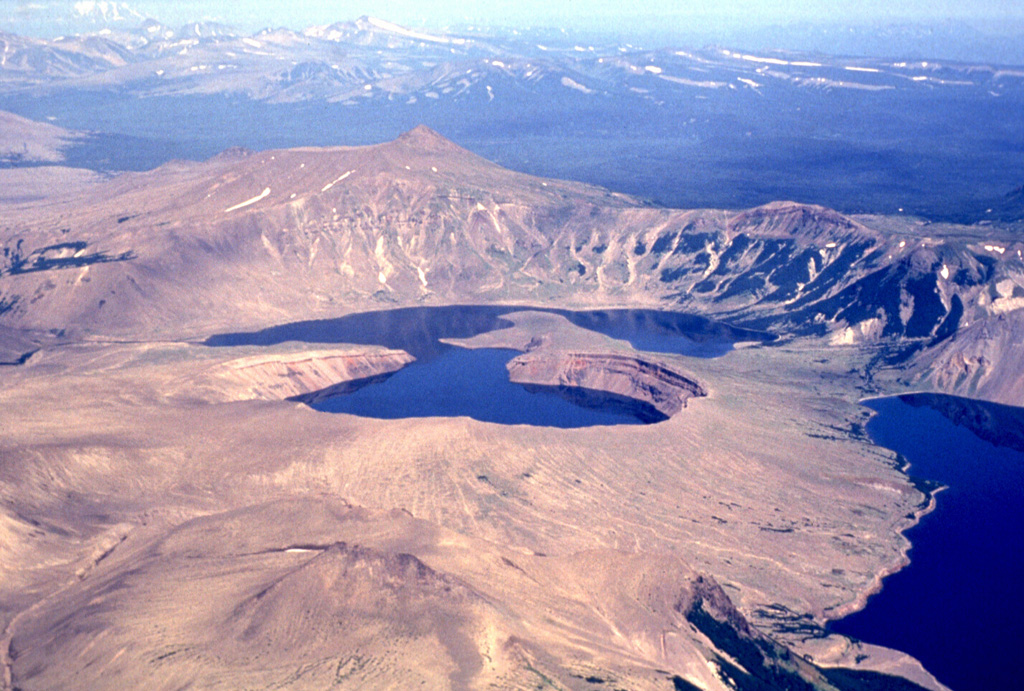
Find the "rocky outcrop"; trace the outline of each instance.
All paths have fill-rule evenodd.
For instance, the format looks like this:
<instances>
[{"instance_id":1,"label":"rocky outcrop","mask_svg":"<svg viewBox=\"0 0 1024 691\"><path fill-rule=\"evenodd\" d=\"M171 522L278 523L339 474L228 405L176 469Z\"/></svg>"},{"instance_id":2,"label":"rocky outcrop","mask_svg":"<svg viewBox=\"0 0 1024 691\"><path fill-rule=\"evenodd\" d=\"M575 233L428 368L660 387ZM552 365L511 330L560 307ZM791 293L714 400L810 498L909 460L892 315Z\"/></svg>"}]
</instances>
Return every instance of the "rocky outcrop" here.
<instances>
[{"instance_id":1,"label":"rocky outcrop","mask_svg":"<svg viewBox=\"0 0 1024 691\"><path fill-rule=\"evenodd\" d=\"M201 384L207 398L219 401L252 400L297 400L308 402L352 390L395 372L415 359L403 350L380 350L366 351L322 350L283 354L274 354L240 358L219 365L209 372Z\"/></svg>"},{"instance_id":2,"label":"rocky outcrop","mask_svg":"<svg viewBox=\"0 0 1024 691\"><path fill-rule=\"evenodd\" d=\"M957 331L953 337L935 347L923 351L911 359L905 379L911 385L966 397L982 399L1013 406L1024 406L1024 309L1006 314L1001 314L978 320Z\"/></svg>"},{"instance_id":3,"label":"rocky outcrop","mask_svg":"<svg viewBox=\"0 0 1024 691\"><path fill-rule=\"evenodd\" d=\"M707 396L705 388L695 380L666 366L633 356L610 354L555 351L533 351L514 358L507 364L510 380L516 383L572 390L596 391L638 401L649 406L664 420L680 411L691 397Z\"/></svg>"}]
</instances>

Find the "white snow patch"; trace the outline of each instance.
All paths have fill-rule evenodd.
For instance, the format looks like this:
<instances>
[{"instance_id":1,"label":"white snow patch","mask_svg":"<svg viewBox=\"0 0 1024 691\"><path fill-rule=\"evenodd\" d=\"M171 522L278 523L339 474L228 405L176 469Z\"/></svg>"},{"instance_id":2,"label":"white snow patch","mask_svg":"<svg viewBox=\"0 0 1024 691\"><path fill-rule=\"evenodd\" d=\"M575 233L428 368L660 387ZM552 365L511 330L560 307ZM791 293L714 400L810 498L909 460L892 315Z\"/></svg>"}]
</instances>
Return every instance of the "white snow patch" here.
<instances>
[{"instance_id":1,"label":"white snow patch","mask_svg":"<svg viewBox=\"0 0 1024 691\"><path fill-rule=\"evenodd\" d=\"M566 87L579 91L586 94L593 94L595 91L564 75L561 80L561 84Z\"/></svg>"},{"instance_id":2,"label":"white snow patch","mask_svg":"<svg viewBox=\"0 0 1024 691\"><path fill-rule=\"evenodd\" d=\"M661 68L653 65L649 65L644 68L647 72L654 74L661 74L664 70Z\"/></svg>"},{"instance_id":3,"label":"white snow patch","mask_svg":"<svg viewBox=\"0 0 1024 691\"><path fill-rule=\"evenodd\" d=\"M488 102L493 101L494 97L493 89L490 85L486 85L485 87L488 95L488 99L490 101Z\"/></svg>"},{"instance_id":4,"label":"white snow patch","mask_svg":"<svg viewBox=\"0 0 1024 691\"><path fill-rule=\"evenodd\" d=\"M831 249L836 247L838 243L834 242L828 242L825 246L826 248Z\"/></svg>"},{"instance_id":5,"label":"white snow patch","mask_svg":"<svg viewBox=\"0 0 1024 691\"><path fill-rule=\"evenodd\" d=\"M382 271L381 270L378 274L378 279L379 283L384 284L386 284L387 278L386 274Z\"/></svg>"},{"instance_id":6,"label":"white snow patch","mask_svg":"<svg viewBox=\"0 0 1024 691\"><path fill-rule=\"evenodd\" d=\"M485 211L487 210L485 206L481 203L479 201L476 205L476 209L480 211Z\"/></svg>"},{"instance_id":7,"label":"white snow patch","mask_svg":"<svg viewBox=\"0 0 1024 691\"><path fill-rule=\"evenodd\" d=\"M393 23L373 17L368 17L367 21L377 28L409 38L426 42L460 45L465 44L465 39L442 37L423 33L410 30Z\"/></svg>"},{"instance_id":8,"label":"white snow patch","mask_svg":"<svg viewBox=\"0 0 1024 691\"><path fill-rule=\"evenodd\" d=\"M995 245L984 245L984 248L986 251L995 252L1001 255L1005 253L1006 249L1007 248Z\"/></svg>"},{"instance_id":9,"label":"white snow patch","mask_svg":"<svg viewBox=\"0 0 1024 691\"><path fill-rule=\"evenodd\" d=\"M926 76L915 76L911 78L911 80L916 82L925 81L929 78Z\"/></svg>"},{"instance_id":10,"label":"white snow patch","mask_svg":"<svg viewBox=\"0 0 1024 691\"><path fill-rule=\"evenodd\" d=\"M844 69L848 71L859 72L874 73L878 73L881 71L876 68L861 67L855 66L844 66Z\"/></svg>"},{"instance_id":11,"label":"white snow patch","mask_svg":"<svg viewBox=\"0 0 1024 691\"><path fill-rule=\"evenodd\" d=\"M493 60L490 64L493 66L501 68L505 68L507 66L502 62L497 60Z\"/></svg>"},{"instance_id":12,"label":"white snow patch","mask_svg":"<svg viewBox=\"0 0 1024 691\"><path fill-rule=\"evenodd\" d=\"M905 241L901 241L899 244L899 248L903 249L906 245L906 243Z\"/></svg>"},{"instance_id":13,"label":"white snow patch","mask_svg":"<svg viewBox=\"0 0 1024 691\"><path fill-rule=\"evenodd\" d=\"M734 54L730 53L730 57L736 57L743 60L752 62L779 65L787 65L791 64L789 61L775 58L768 58L743 54Z\"/></svg>"},{"instance_id":14,"label":"white snow patch","mask_svg":"<svg viewBox=\"0 0 1024 691\"><path fill-rule=\"evenodd\" d=\"M761 85L755 81L747 78L738 77L737 80L742 83L755 89L760 87Z\"/></svg>"},{"instance_id":15,"label":"white snow patch","mask_svg":"<svg viewBox=\"0 0 1024 691\"><path fill-rule=\"evenodd\" d=\"M703 88L720 88L727 85L725 82L709 81L698 81L672 76L662 74L657 76L661 79L688 86Z\"/></svg>"},{"instance_id":16,"label":"white snow patch","mask_svg":"<svg viewBox=\"0 0 1024 691\"><path fill-rule=\"evenodd\" d=\"M344 173L340 176L331 182L325 185L321 190L322 193L327 191L337 184L345 179L351 175L353 171L351 170Z\"/></svg>"},{"instance_id":17,"label":"white snow patch","mask_svg":"<svg viewBox=\"0 0 1024 691\"><path fill-rule=\"evenodd\" d=\"M290 548L286 550L286 553L309 553L321 551L319 550L310 549L304 548Z\"/></svg>"},{"instance_id":18,"label":"white snow patch","mask_svg":"<svg viewBox=\"0 0 1024 691\"><path fill-rule=\"evenodd\" d=\"M947 265L943 264L940 274L941 275L943 279L947 279L948 280L950 273L950 271Z\"/></svg>"},{"instance_id":19,"label":"white snow patch","mask_svg":"<svg viewBox=\"0 0 1024 691\"><path fill-rule=\"evenodd\" d=\"M437 173L438 171L438 169L437 168L432 166L431 168L432 172Z\"/></svg>"},{"instance_id":20,"label":"white snow patch","mask_svg":"<svg viewBox=\"0 0 1024 691\"><path fill-rule=\"evenodd\" d=\"M293 199L297 197L297 193L293 193L290 195L290 199Z\"/></svg>"},{"instance_id":21,"label":"white snow patch","mask_svg":"<svg viewBox=\"0 0 1024 691\"><path fill-rule=\"evenodd\" d=\"M257 48L261 48L263 47L261 43L251 38L242 38L242 42L252 47Z\"/></svg>"},{"instance_id":22,"label":"white snow patch","mask_svg":"<svg viewBox=\"0 0 1024 691\"><path fill-rule=\"evenodd\" d=\"M161 69L155 71L156 76L163 76L165 73L165 71Z\"/></svg>"},{"instance_id":23,"label":"white snow patch","mask_svg":"<svg viewBox=\"0 0 1024 691\"><path fill-rule=\"evenodd\" d=\"M427 282L426 275L424 271L421 267L417 267L418 275L423 287L427 287Z\"/></svg>"},{"instance_id":24,"label":"white snow patch","mask_svg":"<svg viewBox=\"0 0 1024 691\"><path fill-rule=\"evenodd\" d=\"M251 205L269 196L271 192L271 188L267 187L258 195L250 199L225 209L225 213L231 212L238 209Z\"/></svg>"}]
</instances>

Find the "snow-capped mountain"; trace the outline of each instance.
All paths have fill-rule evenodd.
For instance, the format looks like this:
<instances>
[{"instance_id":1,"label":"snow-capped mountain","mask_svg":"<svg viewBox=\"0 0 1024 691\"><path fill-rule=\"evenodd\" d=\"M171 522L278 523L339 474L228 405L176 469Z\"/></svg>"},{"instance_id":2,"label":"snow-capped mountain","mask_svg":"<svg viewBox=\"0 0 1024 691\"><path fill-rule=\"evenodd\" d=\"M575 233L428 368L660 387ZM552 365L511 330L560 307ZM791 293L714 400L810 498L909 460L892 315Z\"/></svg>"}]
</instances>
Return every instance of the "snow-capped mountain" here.
<instances>
[{"instance_id":1,"label":"snow-capped mountain","mask_svg":"<svg viewBox=\"0 0 1024 691\"><path fill-rule=\"evenodd\" d=\"M95 24L111 25L109 24L134 25L148 18L144 14L124 3L101 0L78 0L72 7L71 16L75 19Z\"/></svg>"}]
</instances>

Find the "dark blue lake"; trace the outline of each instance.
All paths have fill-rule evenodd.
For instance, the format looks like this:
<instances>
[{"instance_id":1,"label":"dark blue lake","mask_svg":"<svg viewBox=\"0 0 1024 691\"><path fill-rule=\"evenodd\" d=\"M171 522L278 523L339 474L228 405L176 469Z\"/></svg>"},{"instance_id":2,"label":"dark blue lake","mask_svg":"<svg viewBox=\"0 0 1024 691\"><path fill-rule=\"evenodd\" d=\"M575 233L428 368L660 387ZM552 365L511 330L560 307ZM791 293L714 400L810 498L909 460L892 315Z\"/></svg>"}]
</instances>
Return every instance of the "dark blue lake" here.
<instances>
[{"instance_id":1,"label":"dark blue lake","mask_svg":"<svg viewBox=\"0 0 1024 691\"><path fill-rule=\"evenodd\" d=\"M913 544L908 567L884 580L883 590L869 601L865 609L830 625L831 630L869 642L902 650L918 658L941 681L956 691L1022 688L1019 658L1024 642L1024 453L1019 448L1021 409L975 403L944 396L907 397L915 406L898 398L877 399L866 404L878 412L866 428L874 441L901 454L911 463L910 475L938 482L949 487L938 494L936 509L906 534ZM985 441L965 426L952 423L951 418L970 424L991 441ZM1001 435L995 422L1015 426Z\"/></svg>"},{"instance_id":2,"label":"dark blue lake","mask_svg":"<svg viewBox=\"0 0 1024 691\"><path fill-rule=\"evenodd\" d=\"M250 333L225 334L207 339L210 346L269 345L286 341L371 344L406 350L417 360L394 374L351 384L345 393L315 400L310 405L319 410L387 419L440 416L445 417L465 416L488 422L572 428L599 425L652 423L667 419L652 406L629 398L577 388L526 386L509 382L505 364L519 352L499 349L466 349L444 344L440 339L466 338L511 325L502 315L528 309L559 314L578 326L631 342L636 349L701 357L716 357L726 354L737 340L772 340L768 334L740 329L692 315L650 310L614 310L572 311L510 306L456 306L409 308L355 314L336 319L292 323Z\"/></svg>"},{"instance_id":3,"label":"dark blue lake","mask_svg":"<svg viewBox=\"0 0 1024 691\"><path fill-rule=\"evenodd\" d=\"M610 405L606 397L594 392L588 405L565 399L550 387L532 390L509 381L505 363L520 353L512 350L452 348L424 363L415 363L397 372L382 382L363 387L352 393L328 398L311 404L318 410L387 419L422 417L453 417L464 416L487 422L571 428L599 425L640 424L649 420L657 411L651 407L647 417L643 415L643 404L635 401L632 407L624 399L619 406Z\"/></svg>"}]
</instances>

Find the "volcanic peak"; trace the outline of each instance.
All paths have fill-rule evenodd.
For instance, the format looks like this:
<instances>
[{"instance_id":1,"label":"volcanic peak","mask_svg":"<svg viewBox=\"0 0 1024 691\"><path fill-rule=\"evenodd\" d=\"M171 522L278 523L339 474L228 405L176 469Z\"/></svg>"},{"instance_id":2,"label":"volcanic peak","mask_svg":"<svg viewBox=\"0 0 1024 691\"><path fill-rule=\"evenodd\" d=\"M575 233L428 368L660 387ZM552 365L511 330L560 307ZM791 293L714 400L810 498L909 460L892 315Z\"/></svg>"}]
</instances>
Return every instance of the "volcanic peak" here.
<instances>
[{"instance_id":1,"label":"volcanic peak","mask_svg":"<svg viewBox=\"0 0 1024 691\"><path fill-rule=\"evenodd\" d=\"M425 125L421 124L395 138L395 143L399 143L422 152L447 153L467 151L442 135Z\"/></svg>"}]
</instances>

